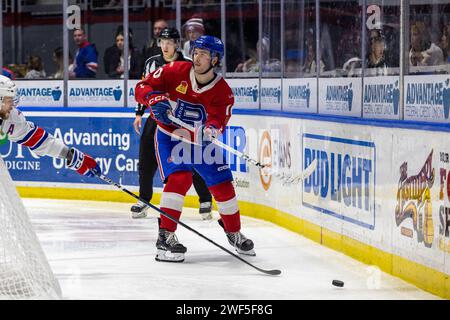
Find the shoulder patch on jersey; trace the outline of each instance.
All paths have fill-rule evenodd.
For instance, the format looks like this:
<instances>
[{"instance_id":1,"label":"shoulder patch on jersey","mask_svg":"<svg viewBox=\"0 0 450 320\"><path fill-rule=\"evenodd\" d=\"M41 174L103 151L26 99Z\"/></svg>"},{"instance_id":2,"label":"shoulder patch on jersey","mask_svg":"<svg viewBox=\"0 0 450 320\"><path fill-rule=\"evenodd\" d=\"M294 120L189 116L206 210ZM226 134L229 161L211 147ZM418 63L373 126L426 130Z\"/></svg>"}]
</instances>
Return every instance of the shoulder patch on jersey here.
<instances>
[{"instance_id":1,"label":"shoulder patch on jersey","mask_svg":"<svg viewBox=\"0 0 450 320\"><path fill-rule=\"evenodd\" d=\"M188 84L186 80L185 82L184 80L177 86L176 91L182 93L182 94L186 94L188 88Z\"/></svg>"}]
</instances>

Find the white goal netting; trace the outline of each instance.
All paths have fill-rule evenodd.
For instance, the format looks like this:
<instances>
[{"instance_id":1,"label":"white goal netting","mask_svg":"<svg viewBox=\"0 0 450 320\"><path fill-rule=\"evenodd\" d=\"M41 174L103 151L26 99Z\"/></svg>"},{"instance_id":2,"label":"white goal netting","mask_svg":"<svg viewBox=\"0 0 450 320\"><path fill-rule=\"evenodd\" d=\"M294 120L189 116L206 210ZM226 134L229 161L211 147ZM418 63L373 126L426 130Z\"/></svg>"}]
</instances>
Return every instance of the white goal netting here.
<instances>
[{"instance_id":1,"label":"white goal netting","mask_svg":"<svg viewBox=\"0 0 450 320\"><path fill-rule=\"evenodd\" d=\"M31 224L25 208L16 190L12 180L2 158L0 156L0 299L61 299L61 291L58 283L50 267Z\"/></svg>"}]
</instances>

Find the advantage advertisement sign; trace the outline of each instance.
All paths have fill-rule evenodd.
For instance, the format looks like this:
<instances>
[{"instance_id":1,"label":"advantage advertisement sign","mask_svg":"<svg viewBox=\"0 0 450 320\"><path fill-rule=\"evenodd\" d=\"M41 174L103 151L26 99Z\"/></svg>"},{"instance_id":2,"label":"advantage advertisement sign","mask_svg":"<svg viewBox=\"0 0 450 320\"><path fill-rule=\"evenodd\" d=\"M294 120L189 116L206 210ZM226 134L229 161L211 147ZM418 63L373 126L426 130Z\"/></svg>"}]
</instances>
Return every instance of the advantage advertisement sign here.
<instances>
[{"instance_id":1,"label":"advantage advertisement sign","mask_svg":"<svg viewBox=\"0 0 450 320\"><path fill-rule=\"evenodd\" d=\"M20 106L38 106L59 107L63 106L63 81L59 80L28 81L24 80L17 80L15 82L18 88L17 92L20 97Z\"/></svg>"},{"instance_id":2,"label":"advantage advertisement sign","mask_svg":"<svg viewBox=\"0 0 450 320\"><path fill-rule=\"evenodd\" d=\"M281 79L261 79L261 109L266 110L281 110Z\"/></svg>"},{"instance_id":3,"label":"advantage advertisement sign","mask_svg":"<svg viewBox=\"0 0 450 320\"><path fill-rule=\"evenodd\" d=\"M82 106L111 107L122 107L124 103L124 92L123 80L93 80L89 81L81 80L70 80L68 87L68 105L78 107Z\"/></svg>"},{"instance_id":4,"label":"advantage advertisement sign","mask_svg":"<svg viewBox=\"0 0 450 320\"><path fill-rule=\"evenodd\" d=\"M363 97L363 116L366 118L393 119L400 119L400 114L399 110L400 104L400 96L399 77L395 76L391 76L387 77L368 77L364 78Z\"/></svg>"},{"instance_id":5,"label":"advantage advertisement sign","mask_svg":"<svg viewBox=\"0 0 450 320\"><path fill-rule=\"evenodd\" d=\"M354 116L361 117L361 97L362 85L361 78L319 78L319 112L325 114Z\"/></svg>"},{"instance_id":6,"label":"advantage advertisement sign","mask_svg":"<svg viewBox=\"0 0 450 320\"><path fill-rule=\"evenodd\" d=\"M317 112L317 82L316 78L299 78L297 79L283 79L283 111L298 112L308 112L313 113Z\"/></svg>"},{"instance_id":7,"label":"advantage advertisement sign","mask_svg":"<svg viewBox=\"0 0 450 320\"><path fill-rule=\"evenodd\" d=\"M413 76L405 76L404 93L404 102L405 110L404 115L406 120L412 120L438 122L444 122L449 123L450 103L450 75L435 75L431 76L427 75L417 75Z\"/></svg>"},{"instance_id":8,"label":"advantage advertisement sign","mask_svg":"<svg viewBox=\"0 0 450 320\"><path fill-rule=\"evenodd\" d=\"M230 78L226 80L228 84L231 88L234 95L235 101L235 107L242 109L259 109L259 79L252 78L248 79L236 79Z\"/></svg>"}]
</instances>

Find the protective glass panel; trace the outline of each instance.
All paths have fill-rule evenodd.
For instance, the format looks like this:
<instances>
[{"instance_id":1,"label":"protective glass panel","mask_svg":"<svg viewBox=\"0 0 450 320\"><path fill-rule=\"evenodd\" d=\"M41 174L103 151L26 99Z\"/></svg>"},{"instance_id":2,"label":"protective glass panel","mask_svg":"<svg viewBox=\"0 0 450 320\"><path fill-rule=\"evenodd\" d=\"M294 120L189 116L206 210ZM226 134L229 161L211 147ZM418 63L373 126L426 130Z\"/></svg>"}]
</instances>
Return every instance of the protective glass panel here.
<instances>
[{"instance_id":1,"label":"protective glass panel","mask_svg":"<svg viewBox=\"0 0 450 320\"><path fill-rule=\"evenodd\" d=\"M210 1L194 0L189 2L181 1L181 27L182 49L185 56L192 58L192 43L202 35L209 35L221 38L220 11L220 1Z\"/></svg>"},{"instance_id":2,"label":"protective glass panel","mask_svg":"<svg viewBox=\"0 0 450 320\"><path fill-rule=\"evenodd\" d=\"M309 0L307 1L284 1L284 7L285 26L284 37L285 54L284 61L284 78L309 77L315 77L317 68L316 65L316 8L315 1Z\"/></svg>"},{"instance_id":3,"label":"protective glass panel","mask_svg":"<svg viewBox=\"0 0 450 320\"><path fill-rule=\"evenodd\" d=\"M361 55L361 5L360 1L338 1L320 0L320 46L321 58L323 62L320 72L321 77L352 77L361 75L362 60Z\"/></svg>"},{"instance_id":4,"label":"protective glass panel","mask_svg":"<svg viewBox=\"0 0 450 320\"><path fill-rule=\"evenodd\" d=\"M226 8L226 73L227 81L233 91L235 99L235 108L248 109L258 109L260 105L260 81L259 77L257 45L259 34L259 5L257 0L251 0L249 1L226 1Z\"/></svg>"},{"instance_id":5,"label":"protective glass panel","mask_svg":"<svg viewBox=\"0 0 450 320\"><path fill-rule=\"evenodd\" d=\"M409 32L409 43L408 62L410 74L448 74L450 70L449 68L450 14L450 1L446 0L428 0L426 1L411 1L409 7L409 29L404 31Z\"/></svg>"},{"instance_id":6,"label":"protective glass panel","mask_svg":"<svg viewBox=\"0 0 450 320\"><path fill-rule=\"evenodd\" d=\"M13 73L17 79L21 79L34 80L55 78L57 75L58 65L54 58L54 53L58 48L62 47L63 31L61 27L63 17L62 12L62 5L61 1L47 1L41 4L36 1L5 1L7 10L4 22L7 28L3 34L4 62Z\"/></svg>"},{"instance_id":7,"label":"protective glass panel","mask_svg":"<svg viewBox=\"0 0 450 320\"><path fill-rule=\"evenodd\" d=\"M362 49L362 2L358 1L338 1L320 0L320 66L318 69L320 76L318 86L318 107L320 113L336 115L361 117L362 113L362 103L361 105L363 60Z\"/></svg>"},{"instance_id":8,"label":"protective glass panel","mask_svg":"<svg viewBox=\"0 0 450 320\"><path fill-rule=\"evenodd\" d=\"M252 1L241 1L243 2L231 1L226 3L226 51L227 77L259 77L259 73L257 69L258 54L256 48L259 34L258 25L258 1L254 0Z\"/></svg>"},{"instance_id":9,"label":"protective glass panel","mask_svg":"<svg viewBox=\"0 0 450 320\"><path fill-rule=\"evenodd\" d=\"M365 11L366 17L366 25L364 29L365 35L365 76L376 76L399 75L400 45L400 1L381 1L372 1L370 5L368 4Z\"/></svg>"}]
</instances>

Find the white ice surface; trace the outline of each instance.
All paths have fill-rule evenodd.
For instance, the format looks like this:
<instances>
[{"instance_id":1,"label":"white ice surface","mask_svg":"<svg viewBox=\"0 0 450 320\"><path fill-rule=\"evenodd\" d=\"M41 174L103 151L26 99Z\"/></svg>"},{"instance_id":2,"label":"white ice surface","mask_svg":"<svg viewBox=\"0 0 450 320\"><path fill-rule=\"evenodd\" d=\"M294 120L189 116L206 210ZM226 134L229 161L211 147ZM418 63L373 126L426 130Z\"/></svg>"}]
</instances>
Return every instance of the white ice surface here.
<instances>
[{"instance_id":1,"label":"white ice surface","mask_svg":"<svg viewBox=\"0 0 450 320\"><path fill-rule=\"evenodd\" d=\"M179 227L177 233L179 240L188 248L185 263L165 263L154 261L157 230L156 215L150 210L146 219L133 220L129 211L130 204L106 202L35 199L23 199L52 268L60 283L64 299L270 299L434 299L438 298L410 284L357 261L341 253L329 249L299 235L270 223L242 216L243 233L255 243L256 257L244 257L262 269L281 269L281 276L270 276L262 274L219 249L186 229ZM186 208L182 216L182 221L222 245L230 249L222 230L216 221L202 221L196 210ZM343 288L334 287L331 283L334 278L346 282Z\"/></svg>"}]
</instances>

